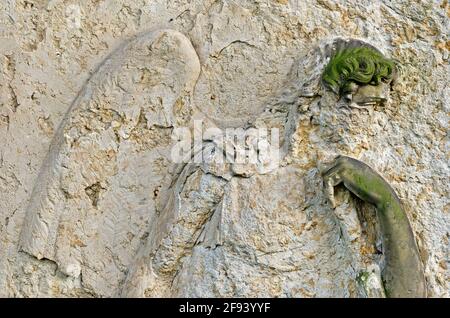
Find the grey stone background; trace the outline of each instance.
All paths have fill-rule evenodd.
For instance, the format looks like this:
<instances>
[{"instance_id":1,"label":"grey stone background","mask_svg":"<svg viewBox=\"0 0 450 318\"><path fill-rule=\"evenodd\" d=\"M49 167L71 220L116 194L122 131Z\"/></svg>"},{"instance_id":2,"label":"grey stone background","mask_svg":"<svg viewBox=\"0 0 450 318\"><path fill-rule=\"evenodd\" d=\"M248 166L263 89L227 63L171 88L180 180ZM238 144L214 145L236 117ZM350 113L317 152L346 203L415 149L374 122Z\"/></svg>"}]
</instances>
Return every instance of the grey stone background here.
<instances>
[{"instance_id":1,"label":"grey stone background","mask_svg":"<svg viewBox=\"0 0 450 318\"><path fill-rule=\"evenodd\" d=\"M449 41L448 37L450 8L447 1L382 0L338 0L166 1L93 0L89 1L2 0L0 6L0 297L23 297L194 296L359 297L355 279L361 269L376 261L370 229L354 217L360 212L375 213L343 190L337 192L338 207L334 212L325 200L317 164L341 153L362 159L383 174L395 189L405 207L417 239L425 269L429 297L450 297L450 240L448 140L449 89L448 82ZM155 153L165 152L171 129L200 114L207 115L209 122L220 127L239 127L251 122L263 122L266 109L279 109L268 121L274 127L281 120L289 148L279 168L266 174L233 172L225 177L210 165L177 173ZM387 107L370 112L336 107L336 99L316 84L322 66L320 48L336 37L355 38L367 41L398 62L400 71ZM66 171L51 182L56 192L53 209L40 207L58 225L43 254L22 251L21 234L26 236L27 211L34 186L44 181L37 177L59 125L89 79L106 57L136 35L165 28L175 30L186 37L170 33L155 50L151 60L145 59L145 39L110 63L120 65L113 75L101 74L91 80L92 94L85 92L87 109L100 111L74 113L63 136L82 140L80 153L64 154ZM172 200L163 190L176 180L175 205L167 215L158 205ZM178 103L185 105L179 113L161 120L160 110ZM137 97L129 105L121 97ZM44 239L33 232L30 241ZM138 100L138 96L152 96L152 100ZM103 78L114 79L106 85Z\"/></svg>"}]
</instances>

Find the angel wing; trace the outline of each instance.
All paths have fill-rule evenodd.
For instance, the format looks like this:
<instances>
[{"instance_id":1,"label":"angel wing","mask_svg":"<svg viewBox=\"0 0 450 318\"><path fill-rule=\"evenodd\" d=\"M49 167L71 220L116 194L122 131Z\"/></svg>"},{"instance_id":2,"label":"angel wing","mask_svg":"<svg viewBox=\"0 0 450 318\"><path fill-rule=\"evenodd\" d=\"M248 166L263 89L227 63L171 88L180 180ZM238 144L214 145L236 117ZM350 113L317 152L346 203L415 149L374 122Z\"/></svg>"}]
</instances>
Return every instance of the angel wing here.
<instances>
[{"instance_id":1,"label":"angel wing","mask_svg":"<svg viewBox=\"0 0 450 318\"><path fill-rule=\"evenodd\" d=\"M40 259L45 258L56 262L59 270L68 275L76 277L82 275L84 288L93 290L97 295L110 296L118 286L142 241L148 236L148 225L156 214L167 202L168 198L165 194L177 172L177 165L169 160L172 130L188 122L192 114L190 103L191 94L200 71L200 64L196 53L189 40L182 34L172 30L160 30L136 36L122 45L100 65L73 102L55 135L34 187L21 235L20 246L22 250Z\"/></svg>"}]
</instances>

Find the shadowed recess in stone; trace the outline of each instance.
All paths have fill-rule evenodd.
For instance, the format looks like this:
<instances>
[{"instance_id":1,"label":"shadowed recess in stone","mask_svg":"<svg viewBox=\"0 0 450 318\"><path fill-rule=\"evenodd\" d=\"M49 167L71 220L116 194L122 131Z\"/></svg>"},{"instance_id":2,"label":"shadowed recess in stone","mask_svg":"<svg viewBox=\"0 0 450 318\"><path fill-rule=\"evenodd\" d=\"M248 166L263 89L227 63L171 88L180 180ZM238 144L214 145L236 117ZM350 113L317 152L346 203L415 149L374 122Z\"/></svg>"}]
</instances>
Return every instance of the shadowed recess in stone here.
<instances>
[{"instance_id":1,"label":"shadowed recess in stone","mask_svg":"<svg viewBox=\"0 0 450 318\"><path fill-rule=\"evenodd\" d=\"M395 71L395 65L393 61L384 57L381 53L376 50L366 46L360 46L358 47L349 47L339 49L331 58L324 71L322 78L327 87L337 94L343 95L352 91L352 83L359 85L377 85L383 82L387 82L392 79Z\"/></svg>"}]
</instances>

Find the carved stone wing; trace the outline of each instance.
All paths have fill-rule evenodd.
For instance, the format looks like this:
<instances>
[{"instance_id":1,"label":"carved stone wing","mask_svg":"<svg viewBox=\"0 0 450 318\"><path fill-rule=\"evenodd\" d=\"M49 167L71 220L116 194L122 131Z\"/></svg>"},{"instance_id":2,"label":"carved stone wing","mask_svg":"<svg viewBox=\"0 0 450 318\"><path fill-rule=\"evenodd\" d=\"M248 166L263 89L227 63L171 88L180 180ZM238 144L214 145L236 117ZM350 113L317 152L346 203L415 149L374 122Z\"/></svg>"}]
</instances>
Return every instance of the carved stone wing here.
<instances>
[{"instance_id":1,"label":"carved stone wing","mask_svg":"<svg viewBox=\"0 0 450 318\"><path fill-rule=\"evenodd\" d=\"M173 129L189 121L192 114L190 103L191 94L200 71L199 60L190 42L184 35L172 30L160 30L137 36L123 44L102 63L85 85L71 106L55 135L35 185L29 205L20 243L22 250L40 259L45 258L56 262L59 270L68 275L76 277L82 275L83 285L101 295L111 295L117 287L141 243L148 234L148 225L166 203L165 190L170 187L177 166L170 161L171 135Z\"/></svg>"}]
</instances>

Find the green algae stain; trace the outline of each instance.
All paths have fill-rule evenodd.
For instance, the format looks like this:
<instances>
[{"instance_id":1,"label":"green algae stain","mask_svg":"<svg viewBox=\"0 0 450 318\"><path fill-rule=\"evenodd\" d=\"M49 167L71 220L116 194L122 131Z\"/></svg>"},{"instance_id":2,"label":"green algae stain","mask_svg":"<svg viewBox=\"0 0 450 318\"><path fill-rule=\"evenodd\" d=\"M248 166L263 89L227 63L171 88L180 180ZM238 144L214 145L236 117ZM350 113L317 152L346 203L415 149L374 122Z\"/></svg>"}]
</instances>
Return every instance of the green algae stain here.
<instances>
[{"instance_id":1,"label":"green algae stain","mask_svg":"<svg viewBox=\"0 0 450 318\"><path fill-rule=\"evenodd\" d=\"M372 178L364 174L356 173L353 177L356 183L363 193L369 197L371 193L377 193L379 202L376 203L379 212L385 215L389 212L397 219L404 219L406 216L399 201L398 200L394 192L389 185L381 180L374 178Z\"/></svg>"},{"instance_id":2,"label":"green algae stain","mask_svg":"<svg viewBox=\"0 0 450 318\"><path fill-rule=\"evenodd\" d=\"M337 94L344 94L351 91L351 83L355 83L358 85L378 85L382 81L386 82L392 79L395 71L395 65L393 61L384 57L381 53L374 49L364 46L359 47L345 48L335 53L325 68L322 78L326 86Z\"/></svg>"}]
</instances>

